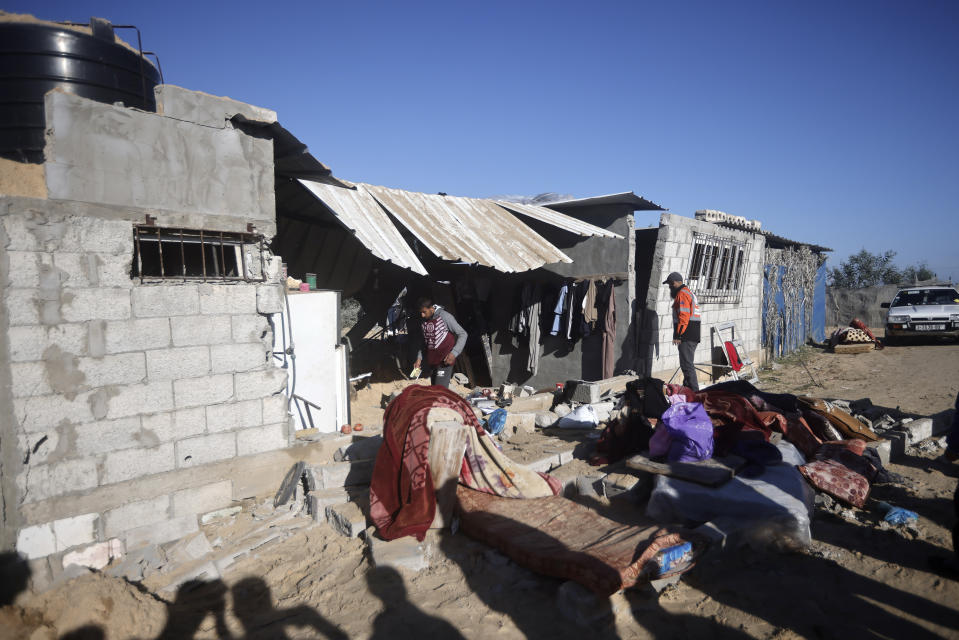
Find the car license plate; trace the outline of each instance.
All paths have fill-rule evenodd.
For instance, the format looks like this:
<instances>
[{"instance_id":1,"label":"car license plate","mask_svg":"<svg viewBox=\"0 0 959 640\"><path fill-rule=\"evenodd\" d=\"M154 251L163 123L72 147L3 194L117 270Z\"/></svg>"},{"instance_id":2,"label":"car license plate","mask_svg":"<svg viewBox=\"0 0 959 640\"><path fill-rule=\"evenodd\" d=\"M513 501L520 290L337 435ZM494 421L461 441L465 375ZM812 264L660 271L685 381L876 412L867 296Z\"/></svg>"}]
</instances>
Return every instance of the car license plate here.
<instances>
[{"instance_id":1,"label":"car license plate","mask_svg":"<svg viewBox=\"0 0 959 640\"><path fill-rule=\"evenodd\" d=\"M921 331L941 331L945 330L945 324L928 324L926 325L916 325L914 330Z\"/></svg>"}]
</instances>

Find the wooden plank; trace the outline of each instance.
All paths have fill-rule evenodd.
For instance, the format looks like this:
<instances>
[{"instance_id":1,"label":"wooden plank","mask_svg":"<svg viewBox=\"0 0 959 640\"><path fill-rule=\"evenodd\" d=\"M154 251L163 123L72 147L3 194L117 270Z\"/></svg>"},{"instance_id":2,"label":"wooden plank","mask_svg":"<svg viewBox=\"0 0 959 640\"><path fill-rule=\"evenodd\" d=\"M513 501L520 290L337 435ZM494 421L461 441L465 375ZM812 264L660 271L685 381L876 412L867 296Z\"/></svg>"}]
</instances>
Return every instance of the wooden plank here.
<instances>
[{"instance_id":1,"label":"wooden plank","mask_svg":"<svg viewBox=\"0 0 959 640\"><path fill-rule=\"evenodd\" d=\"M640 454L627 459L626 464L628 468L690 481L709 486L719 486L730 480L747 462L744 458L732 455L717 459L713 459L697 462L655 462L646 456Z\"/></svg>"},{"instance_id":2,"label":"wooden plank","mask_svg":"<svg viewBox=\"0 0 959 640\"><path fill-rule=\"evenodd\" d=\"M431 528L435 529L446 528L452 522L452 514L456 499L456 489L468 438L468 428L461 421L447 420L432 423L428 454L428 458L436 495L437 507Z\"/></svg>"},{"instance_id":3,"label":"wooden plank","mask_svg":"<svg viewBox=\"0 0 959 640\"><path fill-rule=\"evenodd\" d=\"M835 345L833 348L834 353L841 354L855 354L868 352L874 350L875 346L874 343L862 343L840 344Z\"/></svg>"}]
</instances>

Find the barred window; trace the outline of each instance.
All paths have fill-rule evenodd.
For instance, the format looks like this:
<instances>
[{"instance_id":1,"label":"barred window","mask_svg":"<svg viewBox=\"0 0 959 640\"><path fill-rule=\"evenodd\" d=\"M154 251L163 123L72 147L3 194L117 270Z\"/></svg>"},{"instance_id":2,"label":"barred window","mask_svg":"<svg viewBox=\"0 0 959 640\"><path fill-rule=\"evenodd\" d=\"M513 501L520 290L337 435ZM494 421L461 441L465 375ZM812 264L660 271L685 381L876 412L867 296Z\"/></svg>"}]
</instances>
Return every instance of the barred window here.
<instances>
[{"instance_id":1,"label":"barred window","mask_svg":"<svg viewBox=\"0 0 959 640\"><path fill-rule=\"evenodd\" d=\"M264 280L263 237L252 233L236 233L190 229L156 227L148 225L134 226L134 256L131 277L139 278L141 282L158 279L198 280L203 281L242 281L251 282Z\"/></svg>"},{"instance_id":2,"label":"barred window","mask_svg":"<svg viewBox=\"0 0 959 640\"><path fill-rule=\"evenodd\" d=\"M741 298L741 284L747 246L745 242L733 239L699 233L695 233L688 271L687 285L696 295L700 303L721 303L738 302Z\"/></svg>"}]
</instances>

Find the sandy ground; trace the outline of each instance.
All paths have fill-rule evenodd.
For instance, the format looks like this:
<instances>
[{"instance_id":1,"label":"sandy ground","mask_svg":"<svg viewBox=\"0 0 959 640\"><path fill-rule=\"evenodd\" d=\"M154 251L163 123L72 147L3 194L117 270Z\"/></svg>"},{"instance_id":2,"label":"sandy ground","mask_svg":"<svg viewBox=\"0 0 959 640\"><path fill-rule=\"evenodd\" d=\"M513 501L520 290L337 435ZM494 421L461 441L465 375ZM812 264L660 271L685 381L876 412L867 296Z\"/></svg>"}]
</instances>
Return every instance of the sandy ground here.
<instances>
[{"instance_id":1,"label":"sandy ground","mask_svg":"<svg viewBox=\"0 0 959 640\"><path fill-rule=\"evenodd\" d=\"M959 583L930 572L927 557L947 554L953 517L951 499L959 467L937 461L935 446L902 458L891 470L906 477L908 486L876 486L872 496L920 513L917 532L882 527L872 512L848 510L840 516L817 508L812 525L814 542L807 551L786 553L760 548L729 549L706 557L677 585L657 594L647 587L627 591L601 603L571 591L558 580L537 576L476 541L450 533L428 538L433 558L429 569L411 574L371 566L363 541L340 537L326 525L307 526L236 565L224 579L163 599L150 591L150 580L142 588L96 573L68 582L41 596L24 596L18 605L0 609L0 638L58 638L84 627L91 634L65 637L149 638L222 637L245 638L318 637L343 638L490 638L677 638L713 636L736 638L886 638L959 637ZM873 404L927 416L951 408L959 385L959 345L931 343L897 347L860 355L836 355L809 348L776 370L762 372L762 388L853 400L869 396ZM626 501L580 498L606 516L628 523L642 518L641 508ZM230 540L256 524L246 511L231 519L203 527L209 539ZM386 390L378 386L357 395L354 420L375 424L380 395Z\"/></svg>"}]
</instances>

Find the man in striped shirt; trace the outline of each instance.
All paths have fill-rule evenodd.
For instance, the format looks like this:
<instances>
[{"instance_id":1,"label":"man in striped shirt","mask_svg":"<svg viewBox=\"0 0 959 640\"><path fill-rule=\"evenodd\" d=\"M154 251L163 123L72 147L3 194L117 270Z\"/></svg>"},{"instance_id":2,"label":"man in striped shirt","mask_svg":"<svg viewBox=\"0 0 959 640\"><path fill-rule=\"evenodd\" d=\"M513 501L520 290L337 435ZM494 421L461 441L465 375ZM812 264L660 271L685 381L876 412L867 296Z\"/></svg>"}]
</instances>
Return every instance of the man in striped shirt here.
<instances>
[{"instance_id":1,"label":"man in striped shirt","mask_svg":"<svg viewBox=\"0 0 959 640\"><path fill-rule=\"evenodd\" d=\"M421 367L425 355L426 365L431 378L431 384L449 388L452 371L457 357L464 349L467 339L467 333L459 324L452 315L440 306L433 303L432 299L425 297L418 301L419 312L422 322L421 326L423 340L414 365L417 369Z\"/></svg>"},{"instance_id":2,"label":"man in striped shirt","mask_svg":"<svg viewBox=\"0 0 959 640\"><path fill-rule=\"evenodd\" d=\"M698 301L693 293L684 283L681 274L672 271L663 283L669 286L670 294L673 299L673 344L678 346L680 366L684 376L683 385L694 390L699 389L696 369L694 365L695 352L700 340L700 329L701 319Z\"/></svg>"}]
</instances>

